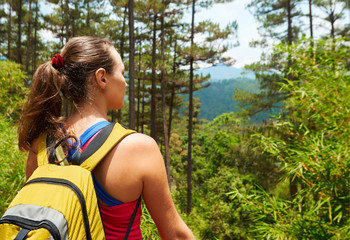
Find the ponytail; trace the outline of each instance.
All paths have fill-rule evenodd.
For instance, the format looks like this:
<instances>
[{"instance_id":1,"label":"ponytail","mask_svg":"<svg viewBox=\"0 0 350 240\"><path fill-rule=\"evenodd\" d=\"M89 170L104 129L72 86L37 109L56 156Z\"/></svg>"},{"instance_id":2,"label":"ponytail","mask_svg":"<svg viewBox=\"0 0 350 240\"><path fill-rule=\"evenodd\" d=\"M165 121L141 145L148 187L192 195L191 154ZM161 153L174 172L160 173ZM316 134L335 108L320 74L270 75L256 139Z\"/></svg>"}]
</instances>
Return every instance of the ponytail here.
<instances>
[{"instance_id":1,"label":"ponytail","mask_svg":"<svg viewBox=\"0 0 350 240\"><path fill-rule=\"evenodd\" d=\"M18 132L19 136L19 149L22 151L29 150L34 139L38 138L42 132L47 131L55 135L62 133L60 127L60 123L62 123L61 111L62 101L60 94L61 89L63 85L64 78L59 76L59 71L55 69L50 61L39 66L34 75L29 96L23 107L23 111L19 123L19 128Z\"/></svg>"},{"instance_id":2,"label":"ponytail","mask_svg":"<svg viewBox=\"0 0 350 240\"><path fill-rule=\"evenodd\" d=\"M65 134L59 125L65 120L62 116L62 96L64 96L64 102L73 103L76 109L78 105L82 105L91 101L92 92L95 91L94 73L100 68L104 68L108 74L112 73L115 65L113 58L111 54L112 42L94 37L85 36L73 38L69 41L61 51L61 55L56 54L53 60L40 65L34 74L30 93L28 99L24 105L22 114L19 124L19 149L23 151L31 149L32 142L42 133L46 131L55 139L60 139ZM65 114L68 115L67 109Z\"/></svg>"}]
</instances>

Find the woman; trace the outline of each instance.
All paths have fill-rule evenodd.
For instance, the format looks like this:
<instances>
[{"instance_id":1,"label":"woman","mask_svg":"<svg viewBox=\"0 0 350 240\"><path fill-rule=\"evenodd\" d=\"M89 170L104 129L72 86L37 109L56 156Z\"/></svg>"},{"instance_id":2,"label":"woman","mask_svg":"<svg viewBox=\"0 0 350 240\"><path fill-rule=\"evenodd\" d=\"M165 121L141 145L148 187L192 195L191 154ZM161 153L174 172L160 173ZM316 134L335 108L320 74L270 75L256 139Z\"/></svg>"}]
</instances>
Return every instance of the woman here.
<instances>
[{"instance_id":1,"label":"woman","mask_svg":"<svg viewBox=\"0 0 350 240\"><path fill-rule=\"evenodd\" d=\"M70 40L63 49L61 55L57 54L54 59L41 65L34 74L30 95L24 107L19 127L19 149L29 151L26 172L27 180L38 166L36 161L38 137L42 132L46 131L57 140L67 134L79 136L95 130L89 140L98 132L99 128L95 128L107 121L107 111L113 109L119 109L123 107L124 96L127 85L123 76L124 72L124 65L118 53L110 42L93 37L78 37ZM101 213L107 239L120 239L125 235L126 230L118 225L118 208L126 208L121 211L130 211L130 205L134 206L141 195L155 223L162 239L194 239L193 234L183 221L177 212L173 203L169 189L163 160L157 144L151 137L138 133L134 133L124 138L93 171ZM61 116L62 102L62 95L76 107L72 115L65 119ZM139 226L134 227L129 235L131 239L141 239L140 221L141 211L140 207L135 222Z\"/></svg>"}]
</instances>

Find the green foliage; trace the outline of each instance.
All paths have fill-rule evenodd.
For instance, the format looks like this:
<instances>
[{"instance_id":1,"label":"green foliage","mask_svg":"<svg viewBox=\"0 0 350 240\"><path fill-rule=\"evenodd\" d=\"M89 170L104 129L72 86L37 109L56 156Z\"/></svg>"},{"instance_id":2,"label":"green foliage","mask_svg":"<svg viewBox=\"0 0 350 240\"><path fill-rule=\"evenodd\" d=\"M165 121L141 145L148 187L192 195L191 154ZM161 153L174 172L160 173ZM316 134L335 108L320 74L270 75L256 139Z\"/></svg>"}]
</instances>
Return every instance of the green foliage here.
<instances>
[{"instance_id":1,"label":"green foliage","mask_svg":"<svg viewBox=\"0 0 350 240\"><path fill-rule=\"evenodd\" d=\"M238 106L240 109L241 115L251 117L264 111L268 112L271 114L276 115L281 109L283 100L289 97L288 93L284 91L279 91L280 87L279 84L285 82L285 78L291 79L292 76L285 67L292 63L290 62L286 53L278 50L279 49L273 49L270 54L262 55L260 61L246 66L246 69L253 71L255 74L260 90L256 92L249 92L243 89L236 91L233 96L234 100L239 102Z\"/></svg>"},{"instance_id":2,"label":"green foliage","mask_svg":"<svg viewBox=\"0 0 350 240\"><path fill-rule=\"evenodd\" d=\"M17 144L17 135L16 128L17 126L10 122L3 119L0 122L0 184L0 216L2 216L7 207L17 192L23 185L25 181L25 154L19 151Z\"/></svg>"},{"instance_id":3,"label":"green foliage","mask_svg":"<svg viewBox=\"0 0 350 240\"><path fill-rule=\"evenodd\" d=\"M28 90L24 85L26 78L25 72L21 71L19 64L9 61L0 61L0 115L1 119L0 124L0 215L2 215L17 192L23 185L25 180L25 154L19 151L17 144L17 127L16 122L19 118L23 103Z\"/></svg>"},{"instance_id":4,"label":"green foliage","mask_svg":"<svg viewBox=\"0 0 350 240\"><path fill-rule=\"evenodd\" d=\"M248 204L255 207L255 213L260 220L255 230L261 237L269 239L346 239L350 233L350 204L349 185L350 173L349 169L350 161L349 150L350 146L349 121L350 103L349 99L350 85L350 74L347 68L348 56L348 48L343 46L342 40L335 42L330 41L314 43L314 49L307 40L293 47L290 53L297 63L289 71L299 79L281 84L281 89L290 93L291 98L286 101L286 111L289 115L281 115L276 123L276 127L280 134L276 137L268 137L261 134L257 135L264 150L279 160L283 166L286 179L292 179L298 183L299 190L291 201L276 199L260 190L253 195L240 195L238 191L230 193ZM279 49L287 52L288 48L282 45Z\"/></svg>"},{"instance_id":5,"label":"green foliage","mask_svg":"<svg viewBox=\"0 0 350 240\"><path fill-rule=\"evenodd\" d=\"M255 221L251 214L250 205L241 205L241 201L226 194L233 191L238 187L242 192L249 193L255 188L255 185L259 180L265 178L261 182L266 182L262 185L267 186L273 182L275 177L276 168L273 161L269 161L249 146L254 144L249 140L252 130L246 125L247 123L232 113L226 113L217 117L211 122L199 126L194 137L193 156L193 210L185 219L195 233L198 239L254 239L255 234L249 231L252 227ZM171 140L171 157L173 182L172 183L172 190L175 201L179 206L180 210L184 211L186 208L186 175L183 169L187 167L186 157L187 139L176 134L173 134ZM260 168L266 170L266 175L260 177L258 173ZM256 160L259 155L260 159Z\"/></svg>"},{"instance_id":6,"label":"green foliage","mask_svg":"<svg viewBox=\"0 0 350 240\"><path fill-rule=\"evenodd\" d=\"M24 85L26 78L26 74L21 70L19 65L13 62L9 61L0 61L0 115L1 115L12 120L18 120L23 103L28 90Z\"/></svg>"},{"instance_id":7,"label":"green foliage","mask_svg":"<svg viewBox=\"0 0 350 240\"><path fill-rule=\"evenodd\" d=\"M197 190L195 201L196 205L192 213L187 217L190 221L191 228L197 230L199 233L198 239L248 239L251 234L247 231L253 221L250 214L249 206L241 205L239 201L232 201L230 197L226 193L231 191L236 187L240 189L243 192L248 192L253 186L251 177L247 176L241 176L236 168L222 167L217 170L215 174L206 180L205 184L196 185L196 192Z\"/></svg>"}]
</instances>

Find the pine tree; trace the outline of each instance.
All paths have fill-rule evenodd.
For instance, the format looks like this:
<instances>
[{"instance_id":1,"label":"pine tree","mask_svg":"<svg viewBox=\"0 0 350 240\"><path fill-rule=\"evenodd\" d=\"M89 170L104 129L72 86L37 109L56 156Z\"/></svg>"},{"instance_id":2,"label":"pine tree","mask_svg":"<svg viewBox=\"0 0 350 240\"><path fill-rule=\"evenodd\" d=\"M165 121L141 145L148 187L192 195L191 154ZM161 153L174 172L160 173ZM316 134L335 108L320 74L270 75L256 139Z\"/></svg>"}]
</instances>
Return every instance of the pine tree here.
<instances>
[{"instance_id":1,"label":"pine tree","mask_svg":"<svg viewBox=\"0 0 350 240\"><path fill-rule=\"evenodd\" d=\"M293 63L289 57L279 53L272 53L269 55L262 55L260 62L245 67L248 69L254 71L257 79L260 83L260 87L261 91L258 93L251 93L238 90L234 96L235 100L240 101L240 106L242 110L241 114L251 116L263 111L269 111L280 107L280 102L289 96L287 94L279 91L279 82L283 82L285 77L291 80L292 76L288 75L288 70L279 63L281 61L287 61L290 68ZM298 34L300 30L298 26L293 25L293 20L302 14L296 9L300 0L275 0L271 1L265 0L252 0L248 6L252 10L254 15L261 23L259 30L263 38L262 42L256 42L253 44L266 44L268 38L290 45L298 40L299 36ZM277 71L270 71L273 69Z\"/></svg>"},{"instance_id":2,"label":"pine tree","mask_svg":"<svg viewBox=\"0 0 350 240\"><path fill-rule=\"evenodd\" d=\"M152 52L152 73L151 77L152 81L151 92L151 137L153 137L157 142L157 138L156 117L156 55L157 41L156 37L157 33L157 21L158 15L155 10L153 16L153 25Z\"/></svg>"},{"instance_id":3,"label":"pine tree","mask_svg":"<svg viewBox=\"0 0 350 240\"><path fill-rule=\"evenodd\" d=\"M193 109L194 67L195 62L199 61L212 64L216 64L220 62L228 62L228 58L223 57L223 53L228 50L229 46L225 45L221 47L217 47L217 41L223 40L227 39L230 35L235 33L237 26L236 21L230 24L223 30L220 29L218 25L208 21L201 22L195 27L195 20L196 4L209 7L216 2L214 1L205 1L203 2L192 0L192 19L190 27L191 27L190 44L188 58L190 67L189 86L189 104L188 127L188 144L187 167L187 213L190 213L192 208L192 143L193 121L194 114L193 113ZM194 42L194 37L195 33L207 34L202 44L198 44ZM218 2L226 2L224 1L215 1Z\"/></svg>"},{"instance_id":4,"label":"pine tree","mask_svg":"<svg viewBox=\"0 0 350 240\"><path fill-rule=\"evenodd\" d=\"M314 0L314 4L325 14L325 16L321 16L322 19L330 24L330 37L334 39L336 35L337 30L335 26L336 21L337 21L343 18L346 7L346 5L344 1L334 0Z\"/></svg>"},{"instance_id":5,"label":"pine tree","mask_svg":"<svg viewBox=\"0 0 350 240\"><path fill-rule=\"evenodd\" d=\"M161 69L161 84L162 112L163 126L163 130L165 153L165 163L169 187L170 185L170 166L169 145L169 139L167 122L166 113L167 112L166 107L166 89L165 68L165 28L164 26L165 10L170 1L166 2L163 0L162 2L163 4L160 18L161 22L161 54L161 62L162 60Z\"/></svg>"},{"instance_id":6,"label":"pine tree","mask_svg":"<svg viewBox=\"0 0 350 240\"><path fill-rule=\"evenodd\" d=\"M254 15L261 24L259 30L264 39L263 42L268 38L276 39L282 42L290 44L298 39L298 35L301 29L295 24L293 26L293 19L300 16L301 12L296 8L301 0L253 0L249 3L248 7L252 10Z\"/></svg>"},{"instance_id":7,"label":"pine tree","mask_svg":"<svg viewBox=\"0 0 350 240\"><path fill-rule=\"evenodd\" d=\"M190 49L191 47L190 63L189 96L189 113L188 120L189 118L188 127L188 145L187 166L187 202L186 209L188 214L191 212L192 208L192 137L193 115L193 74L194 68L193 70L194 59L193 55L194 41L194 29L195 19L194 21L195 13L195 7L196 1L192 0L192 11L191 32L191 44Z\"/></svg>"}]
</instances>

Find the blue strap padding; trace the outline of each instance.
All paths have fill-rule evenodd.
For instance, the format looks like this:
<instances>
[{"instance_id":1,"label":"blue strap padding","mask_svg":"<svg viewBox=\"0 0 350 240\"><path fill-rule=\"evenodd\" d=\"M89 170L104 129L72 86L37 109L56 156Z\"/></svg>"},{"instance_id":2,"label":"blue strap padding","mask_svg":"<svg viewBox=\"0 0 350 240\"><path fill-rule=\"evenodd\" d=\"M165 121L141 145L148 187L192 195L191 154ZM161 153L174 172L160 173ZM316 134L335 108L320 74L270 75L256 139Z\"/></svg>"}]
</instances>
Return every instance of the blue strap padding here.
<instances>
[{"instance_id":1,"label":"blue strap padding","mask_svg":"<svg viewBox=\"0 0 350 240\"><path fill-rule=\"evenodd\" d=\"M82 147L92 136L105 127L111 123L107 121L102 121L93 125L86 130L80 137L80 143ZM67 160L70 162L72 158L73 155L77 149L71 148L68 153ZM68 138L67 141L71 146L77 146L77 144L76 142L72 143Z\"/></svg>"},{"instance_id":2,"label":"blue strap padding","mask_svg":"<svg viewBox=\"0 0 350 240\"><path fill-rule=\"evenodd\" d=\"M107 121L102 121L95 124L89 128L80 136L81 143L82 147L92 136L105 127L111 123Z\"/></svg>"},{"instance_id":3,"label":"blue strap padding","mask_svg":"<svg viewBox=\"0 0 350 240\"><path fill-rule=\"evenodd\" d=\"M95 183L95 188L97 196L106 204L110 207L111 207L123 204L124 203L114 198L105 191L105 190L93 175L92 174L94 185Z\"/></svg>"}]
</instances>

